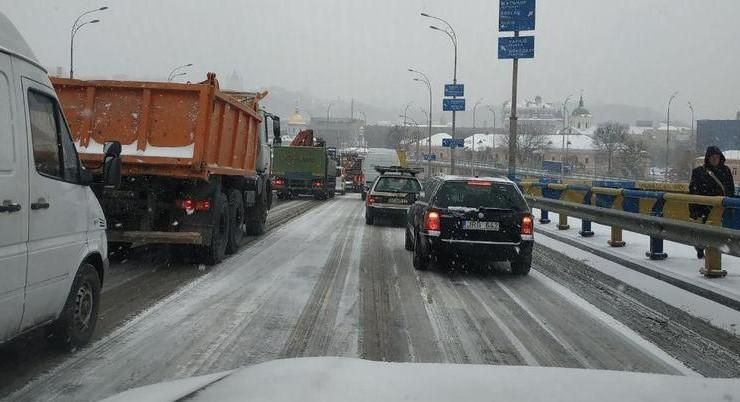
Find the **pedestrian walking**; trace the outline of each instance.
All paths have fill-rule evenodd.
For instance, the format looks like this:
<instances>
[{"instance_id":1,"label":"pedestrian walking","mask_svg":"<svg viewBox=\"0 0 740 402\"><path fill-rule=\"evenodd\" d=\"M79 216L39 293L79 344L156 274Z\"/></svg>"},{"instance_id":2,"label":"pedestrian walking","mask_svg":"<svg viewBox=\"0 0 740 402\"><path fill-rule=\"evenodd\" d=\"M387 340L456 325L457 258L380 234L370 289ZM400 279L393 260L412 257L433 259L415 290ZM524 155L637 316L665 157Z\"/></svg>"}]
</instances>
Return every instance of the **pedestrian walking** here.
<instances>
[{"instance_id":1,"label":"pedestrian walking","mask_svg":"<svg viewBox=\"0 0 740 402\"><path fill-rule=\"evenodd\" d=\"M703 165L695 168L692 172L690 184L690 193L694 195L711 196L726 196L733 197L735 194L735 189L734 182L731 170L725 164L725 157L718 146L709 146L706 151ZM703 225L707 220L712 208L711 206L696 204L689 204L689 209L691 220L700 221ZM696 247L698 259L704 258L704 248Z\"/></svg>"}]
</instances>

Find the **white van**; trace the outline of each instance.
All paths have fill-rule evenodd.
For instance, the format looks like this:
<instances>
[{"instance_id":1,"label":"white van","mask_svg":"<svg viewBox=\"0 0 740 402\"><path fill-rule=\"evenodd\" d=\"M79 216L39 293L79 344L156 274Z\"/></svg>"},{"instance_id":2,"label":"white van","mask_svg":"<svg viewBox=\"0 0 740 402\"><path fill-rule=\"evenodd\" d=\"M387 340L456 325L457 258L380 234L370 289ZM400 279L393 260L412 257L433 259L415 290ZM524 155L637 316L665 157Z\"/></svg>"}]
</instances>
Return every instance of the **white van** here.
<instances>
[{"instance_id":1,"label":"white van","mask_svg":"<svg viewBox=\"0 0 740 402\"><path fill-rule=\"evenodd\" d=\"M95 328L100 299L100 291L107 263L106 222L103 212L91 188L94 176L82 168L54 90L43 67L39 65L23 38L5 15L0 12L0 344L32 329L49 325L49 338L66 349L72 349L89 341ZM107 145L109 152L102 166L108 184L120 183L120 144L111 143Z\"/></svg>"}]
</instances>

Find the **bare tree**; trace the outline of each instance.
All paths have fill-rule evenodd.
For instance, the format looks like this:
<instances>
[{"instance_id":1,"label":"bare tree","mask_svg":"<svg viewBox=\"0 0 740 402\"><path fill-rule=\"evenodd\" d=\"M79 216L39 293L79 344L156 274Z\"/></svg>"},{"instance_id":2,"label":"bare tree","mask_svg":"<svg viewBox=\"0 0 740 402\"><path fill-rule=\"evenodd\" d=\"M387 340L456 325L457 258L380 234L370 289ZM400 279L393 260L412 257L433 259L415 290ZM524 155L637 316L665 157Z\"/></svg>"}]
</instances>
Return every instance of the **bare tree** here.
<instances>
[{"instance_id":1,"label":"bare tree","mask_svg":"<svg viewBox=\"0 0 740 402\"><path fill-rule=\"evenodd\" d=\"M643 179L644 177L643 167L648 157L647 146L643 138L636 136L627 136L623 146L619 151L618 161L619 163L619 171L626 177L636 179Z\"/></svg>"},{"instance_id":2,"label":"bare tree","mask_svg":"<svg viewBox=\"0 0 740 402\"><path fill-rule=\"evenodd\" d=\"M540 153L547 146L547 137L543 130L531 124L519 124L517 136L517 150L516 154L517 160L521 165L532 161L532 156ZM506 135L503 146L508 150L510 138Z\"/></svg>"},{"instance_id":3,"label":"bare tree","mask_svg":"<svg viewBox=\"0 0 740 402\"><path fill-rule=\"evenodd\" d=\"M628 136L628 127L623 124L615 122L609 122L599 126L595 131L593 141L598 148L607 153L608 163L608 174L612 175L613 159L613 155L624 147Z\"/></svg>"}]
</instances>

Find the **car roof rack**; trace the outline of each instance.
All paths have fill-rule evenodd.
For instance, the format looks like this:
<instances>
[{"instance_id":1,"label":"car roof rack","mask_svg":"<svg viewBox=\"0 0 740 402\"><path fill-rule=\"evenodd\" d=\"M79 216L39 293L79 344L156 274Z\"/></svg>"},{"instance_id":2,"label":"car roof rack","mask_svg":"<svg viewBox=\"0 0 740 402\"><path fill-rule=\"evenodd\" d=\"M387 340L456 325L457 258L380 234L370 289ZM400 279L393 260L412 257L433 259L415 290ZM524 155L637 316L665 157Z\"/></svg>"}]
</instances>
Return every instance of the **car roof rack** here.
<instances>
[{"instance_id":1,"label":"car roof rack","mask_svg":"<svg viewBox=\"0 0 740 402\"><path fill-rule=\"evenodd\" d=\"M410 168L399 166L375 166L375 170L381 174L391 173L395 173L408 174L415 177L415 176L424 170L418 169Z\"/></svg>"}]
</instances>

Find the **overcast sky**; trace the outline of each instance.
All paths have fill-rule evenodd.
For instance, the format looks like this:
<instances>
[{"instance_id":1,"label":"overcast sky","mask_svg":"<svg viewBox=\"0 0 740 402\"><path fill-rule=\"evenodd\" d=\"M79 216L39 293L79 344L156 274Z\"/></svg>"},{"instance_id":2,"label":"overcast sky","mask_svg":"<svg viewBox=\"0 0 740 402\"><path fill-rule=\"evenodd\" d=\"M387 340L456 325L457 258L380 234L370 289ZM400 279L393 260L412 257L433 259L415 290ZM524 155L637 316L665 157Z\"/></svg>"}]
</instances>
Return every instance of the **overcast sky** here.
<instances>
[{"instance_id":1,"label":"overcast sky","mask_svg":"<svg viewBox=\"0 0 740 402\"><path fill-rule=\"evenodd\" d=\"M48 67L69 65L69 30L81 11L106 5L111 9L94 15L103 22L85 27L76 38L76 72L80 75L150 77L164 76L177 64L195 63L189 77L200 80L208 70L223 75L239 70L249 90L275 85L296 90L305 90L322 99L355 98L367 103L399 107L412 100L417 105L427 105L426 88L410 79L409 65L427 72L434 84L436 109L444 82L452 80L452 49L448 37L427 27L433 22L418 15L421 10L447 19L456 30L460 41L459 81L466 84L466 96L471 104L482 97L485 103L499 104L511 97L511 62L496 59L498 0L217 0L0 0L0 8L26 37L41 62ZM561 102L566 95L584 90L587 101L645 106L664 112L671 92L681 91L671 113L678 119L689 120L687 101L693 102L698 118L733 118L740 107L740 0L540 0L537 5L536 58L520 62L520 96L528 99L540 94L548 101Z\"/></svg>"}]
</instances>

